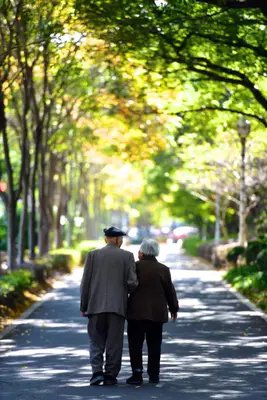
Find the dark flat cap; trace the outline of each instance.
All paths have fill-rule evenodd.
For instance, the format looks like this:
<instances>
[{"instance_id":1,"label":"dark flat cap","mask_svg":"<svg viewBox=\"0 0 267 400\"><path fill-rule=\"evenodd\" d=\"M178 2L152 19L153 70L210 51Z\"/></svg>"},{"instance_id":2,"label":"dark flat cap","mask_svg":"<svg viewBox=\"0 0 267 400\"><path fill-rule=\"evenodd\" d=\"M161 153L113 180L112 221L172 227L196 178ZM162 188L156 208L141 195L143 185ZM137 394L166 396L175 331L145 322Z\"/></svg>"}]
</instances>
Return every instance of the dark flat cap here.
<instances>
[{"instance_id":1,"label":"dark flat cap","mask_svg":"<svg viewBox=\"0 0 267 400\"><path fill-rule=\"evenodd\" d=\"M115 237L124 236L127 234L120 229L116 227L112 226L108 228L106 228L103 230L106 237Z\"/></svg>"}]
</instances>

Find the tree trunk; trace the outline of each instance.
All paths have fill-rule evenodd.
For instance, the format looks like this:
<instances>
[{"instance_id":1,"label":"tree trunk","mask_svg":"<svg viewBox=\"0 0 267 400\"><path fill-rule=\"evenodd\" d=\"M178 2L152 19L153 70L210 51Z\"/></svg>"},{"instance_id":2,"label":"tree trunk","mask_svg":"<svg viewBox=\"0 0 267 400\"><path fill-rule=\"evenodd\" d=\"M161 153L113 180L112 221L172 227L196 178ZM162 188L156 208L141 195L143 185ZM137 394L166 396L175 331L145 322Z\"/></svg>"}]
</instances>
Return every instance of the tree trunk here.
<instances>
[{"instance_id":1,"label":"tree trunk","mask_svg":"<svg viewBox=\"0 0 267 400\"><path fill-rule=\"evenodd\" d=\"M100 193L99 186L100 182L98 178L95 178L94 181L94 203L93 201L94 207L94 239L98 239L99 238L100 230Z\"/></svg>"},{"instance_id":2,"label":"tree trunk","mask_svg":"<svg viewBox=\"0 0 267 400\"><path fill-rule=\"evenodd\" d=\"M39 255L42 256L48 253L49 252L49 248L50 224L50 220L47 212L46 197L47 196L43 197L39 197L39 222L38 237Z\"/></svg>"},{"instance_id":3,"label":"tree trunk","mask_svg":"<svg viewBox=\"0 0 267 400\"><path fill-rule=\"evenodd\" d=\"M221 228L223 236L223 238L227 241L229 240L229 236L226 221L227 209L228 205L228 201L226 200L225 200L222 205L222 209L221 220Z\"/></svg>"},{"instance_id":4,"label":"tree trunk","mask_svg":"<svg viewBox=\"0 0 267 400\"><path fill-rule=\"evenodd\" d=\"M22 187L23 193L22 200L23 198L23 207L22 212L20 217L19 234L18 256L18 263L21 264L24 262L25 242L25 229L27 220L28 210L28 198L29 182L29 178L28 173L29 172L25 171L25 174Z\"/></svg>"},{"instance_id":5,"label":"tree trunk","mask_svg":"<svg viewBox=\"0 0 267 400\"><path fill-rule=\"evenodd\" d=\"M42 127L40 123L36 129L35 143L35 147L34 162L32 173L30 187L30 197L31 197L29 225L29 253L30 259L34 260L36 257L35 251L36 241L36 198L35 194L36 188L36 179L38 167L39 156L40 148L40 144L42 133Z\"/></svg>"},{"instance_id":6,"label":"tree trunk","mask_svg":"<svg viewBox=\"0 0 267 400\"><path fill-rule=\"evenodd\" d=\"M86 201L84 201L83 208L83 216L85 223L85 231L84 229L85 237L88 239L92 238L92 226L91 222L90 213L88 205Z\"/></svg>"},{"instance_id":7,"label":"tree trunk","mask_svg":"<svg viewBox=\"0 0 267 400\"><path fill-rule=\"evenodd\" d=\"M28 136L27 115L29 108L29 101L27 95L27 86L28 85L24 84L25 90L24 98L23 121L23 128L22 153L21 178L22 195L23 207L22 212L20 218L19 233L18 256L18 261L20 265L24 262L25 242L25 229L27 220L28 210L28 203L29 181L29 172L30 162L29 145Z\"/></svg>"},{"instance_id":8,"label":"tree trunk","mask_svg":"<svg viewBox=\"0 0 267 400\"><path fill-rule=\"evenodd\" d=\"M42 256L48 253L49 251L49 243L50 229L48 226L49 222L46 218L46 220L40 218L40 223L42 223L42 229L40 226L39 233L39 255Z\"/></svg>"},{"instance_id":9,"label":"tree trunk","mask_svg":"<svg viewBox=\"0 0 267 400\"><path fill-rule=\"evenodd\" d=\"M49 158L49 168L46 183L46 205L47 217L49 221L49 234L47 238L43 238L48 240L47 247L49 251L53 246L53 228L55 223L54 218L53 207L55 203L55 196L56 186L54 180L54 175L56 167L56 160L55 155L51 152L50 151Z\"/></svg>"},{"instance_id":10,"label":"tree trunk","mask_svg":"<svg viewBox=\"0 0 267 400\"><path fill-rule=\"evenodd\" d=\"M202 223L201 235L201 239L202 241L206 241L207 239L207 224L204 220Z\"/></svg>"},{"instance_id":11,"label":"tree trunk","mask_svg":"<svg viewBox=\"0 0 267 400\"><path fill-rule=\"evenodd\" d=\"M14 198L9 198L8 205L7 214L8 218L8 265L11 270L14 270L16 267L16 202Z\"/></svg>"},{"instance_id":12,"label":"tree trunk","mask_svg":"<svg viewBox=\"0 0 267 400\"><path fill-rule=\"evenodd\" d=\"M69 217L68 222L67 240L67 246L70 247L71 247L72 241L72 234L74 223L74 218Z\"/></svg>"},{"instance_id":13,"label":"tree trunk","mask_svg":"<svg viewBox=\"0 0 267 400\"><path fill-rule=\"evenodd\" d=\"M57 214L56 218L55 235L55 245L56 249L59 248L61 248L63 245L62 230L61 226L60 221L61 212L59 208Z\"/></svg>"},{"instance_id":14,"label":"tree trunk","mask_svg":"<svg viewBox=\"0 0 267 400\"><path fill-rule=\"evenodd\" d=\"M216 245L219 244L220 240L220 236L221 216L221 197L218 191L219 190L216 190L216 194L215 211L216 219L215 226L215 230L214 241Z\"/></svg>"},{"instance_id":15,"label":"tree trunk","mask_svg":"<svg viewBox=\"0 0 267 400\"><path fill-rule=\"evenodd\" d=\"M40 175L39 180L39 222L38 237L39 251L39 255L42 256L48 253L49 249L49 237L51 225L49 216L48 211L48 204L46 183L45 158L45 150L42 148L41 157Z\"/></svg>"},{"instance_id":16,"label":"tree trunk","mask_svg":"<svg viewBox=\"0 0 267 400\"><path fill-rule=\"evenodd\" d=\"M10 158L8 138L6 128L6 120L4 100L4 94L2 88L2 81L0 81L0 132L2 133L3 145L4 149L5 163L7 174L7 182L8 192L6 206L7 210L8 230L8 265L10 269L15 269L16 265L16 246L15 242L16 236L16 195L14 191L13 178L13 171Z\"/></svg>"},{"instance_id":17,"label":"tree trunk","mask_svg":"<svg viewBox=\"0 0 267 400\"><path fill-rule=\"evenodd\" d=\"M78 201L80 200L81 208L81 215L84 219L83 232L85 238L87 239L91 238L91 229L90 210L88 205L89 193L89 179L87 175L86 170L81 169L80 182L81 180L84 190L84 192L78 196L75 202L75 209L78 205Z\"/></svg>"},{"instance_id":18,"label":"tree trunk","mask_svg":"<svg viewBox=\"0 0 267 400\"><path fill-rule=\"evenodd\" d=\"M34 260L36 256L35 252L36 238L35 240L36 232L35 226L36 222L36 209L35 188L35 182L31 182L30 195L30 205L29 226L29 259Z\"/></svg>"},{"instance_id":19,"label":"tree trunk","mask_svg":"<svg viewBox=\"0 0 267 400\"><path fill-rule=\"evenodd\" d=\"M39 208L40 213L39 222L38 239L39 251L39 255L42 256L48 253L49 251L49 245L50 227L50 223L49 218L46 211L45 210L45 204L40 202L40 210Z\"/></svg>"},{"instance_id":20,"label":"tree trunk","mask_svg":"<svg viewBox=\"0 0 267 400\"><path fill-rule=\"evenodd\" d=\"M239 218L239 242L241 246L244 246L246 242L246 219L245 215L246 201L246 196L245 175L245 168L246 146L246 138L241 138L241 172L240 193L240 197Z\"/></svg>"},{"instance_id":21,"label":"tree trunk","mask_svg":"<svg viewBox=\"0 0 267 400\"><path fill-rule=\"evenodd\" d=\"M63 192L61 182L59 182L59 198L58 207L55 220L55 233L54 231L55 239L55 247L57 248L61 248L63 244L62 231L61 227L60 220L62 214L62 210Z\"/></svg>"}]
</instances>

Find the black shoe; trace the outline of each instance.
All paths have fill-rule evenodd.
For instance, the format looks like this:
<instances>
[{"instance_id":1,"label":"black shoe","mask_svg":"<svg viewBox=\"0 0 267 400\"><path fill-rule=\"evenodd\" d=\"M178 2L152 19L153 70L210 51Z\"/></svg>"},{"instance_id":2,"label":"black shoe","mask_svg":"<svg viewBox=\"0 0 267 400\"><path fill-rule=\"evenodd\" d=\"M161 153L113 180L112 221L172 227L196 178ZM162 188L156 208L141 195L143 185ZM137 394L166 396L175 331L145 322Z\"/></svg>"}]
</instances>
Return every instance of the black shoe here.
<instances>
[{"instance_id":1,"label":"black shoe","mask_svg":"<svg viewBox=\"0 0 267 400\"><path fill-rule=\"evenodd\" d=\"M126 380L126 383L129 384L137 385L141 385L143 382L142 374L140 373L133 373L133 375Z\"/></svg>"},{"instance_id":2,"label":"black shoe","mask_svg":"<svg viewBox=\"0 0 267 400\"><path fill-rule=\"evenodd\" d=\"M90 385L92 386L94 386L92 385L97 386L104 381L104 375L102 371L100 371L93 373L93 374L90 380Z\"/></svg>"},{"instance_id":3,"label":"black shoe","mask_svg":"<svg viewBox=\"0 0 267 400\"><path fill-rule=\"evenodd\" d=\"M149 379L149 383L154 383L155 384L159 383L159 377L157 376L150 376Z\"/></svg>"},{"instance_id":4,"label":"black shoe","mask_svg":"<svg viewBox=\"0 0 267 400\"><path fill-rule=\"evenodd\" d=\"M117 384L118 383L117 379L113 377L110 375L104 375L104 385L108 386L112 386Z\"/></svg>"}]
</instances>

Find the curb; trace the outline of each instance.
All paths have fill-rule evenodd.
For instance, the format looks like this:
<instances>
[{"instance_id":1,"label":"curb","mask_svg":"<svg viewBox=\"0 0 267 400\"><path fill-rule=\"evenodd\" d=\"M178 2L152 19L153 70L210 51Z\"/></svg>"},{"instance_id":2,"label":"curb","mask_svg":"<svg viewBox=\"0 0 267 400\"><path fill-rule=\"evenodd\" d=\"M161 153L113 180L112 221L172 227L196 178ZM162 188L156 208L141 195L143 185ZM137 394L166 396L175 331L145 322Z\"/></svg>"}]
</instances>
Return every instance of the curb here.
<instances>
[{"instance_id":1,"label":"curb","mask_svg":"<svg viewBox=\"0 0 267 400\"><path fill-rule=\"evenodd\" d=\"M17 327L16 321L22 320L27 318L45 302L53 297L55 293L55 288L52 288L49 292L45 293L41 298L34 303L25 311L17 318L12 320L8 326L0 333L0 340L4 338L7 335L13 330Z\"/></svg>"},{"instance_id":2,"label":"curb","mask_svg":"<svg viewBox=\"0 0 267 400\"><path fill-rule=\"evenodd\" d=\"M0 333L0 340L7 336L10 332L16 328L17 324L16 322L27 318L44 303L49 300L53 298L55 296L57 289L57 283L61 281L65 282L66 281L71 278L80 267L75 267L71 274L60 275L56 276L51 289L47 290L49 291L43 295L25 311L17 318L11 321L9 325Z\"/></svg>"},{"instance_id":3,"label":"curb","mask_svg":"<svg viewBox=\"0 0 267 400\"><path fill-rule=\"evenodd\" d=\"M244 304L252 311L258 314L256 315L258 316L267 322L267 314L259 308L256 306L248 299L231 286L228 282L221 277L221 281L224 286L240 301ZM216 270L212 265L211 263L207 262L205 263L211 267L211 270L216 271ZM199 261L203 262L203 259L199 257L194 257L190 256L193 258L197 258Z\"/></svg>"},{"instance_id":4,"label":"curb","mask_svg":"<svg viewBox=\"0 0 267 400\"><path fill-rule=\"evenodd\" d=\"M235 295L235 297L248 307L251 310L256 313L258 314L256 315L263 319L267 322L267 314L262 311L261 309L256 306L248 299L231 286L229 283L222 278L222 282L225 287L233 294Z\"/></svg>"}]
</instances>

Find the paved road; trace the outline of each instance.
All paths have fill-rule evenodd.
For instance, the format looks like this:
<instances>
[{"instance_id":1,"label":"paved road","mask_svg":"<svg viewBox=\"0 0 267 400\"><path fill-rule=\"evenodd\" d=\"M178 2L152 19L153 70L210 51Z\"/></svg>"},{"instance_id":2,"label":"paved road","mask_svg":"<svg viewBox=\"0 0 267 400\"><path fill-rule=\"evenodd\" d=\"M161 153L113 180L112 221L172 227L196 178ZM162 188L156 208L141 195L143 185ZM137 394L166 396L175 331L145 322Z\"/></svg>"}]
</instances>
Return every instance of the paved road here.
<instances>
[{"instance_id":1,"label":"paved road","mask_svg":"<svg viewBox=\"0 0 267 400\"><path fill-rule=\"evenodd\" d=\"M199 262L177 253L176 246L163 246L160 259L168 264L172 269L172 275L180 300L181 310L177 323L164 324L164 339L162 350L161 384L155 385L146 383L141 387L130 387L125 384L125 379L130 375L129 358L125 339L122 369L117 387L89 387L89 380L91 373L88 360L88 350L86 328L86 320L79 316L79 284L81 269L59 283L52 296L26 320L17 325L16 329L1 341L0 396L1 400L29 400L36 399L40 400L123 399L132 400L157 399L168 400L179 399L183 400L234 399L254 400L267 399L267 323L241 303L220 281L220 273L211 270Z\"/></svg>"}]
</instances>

